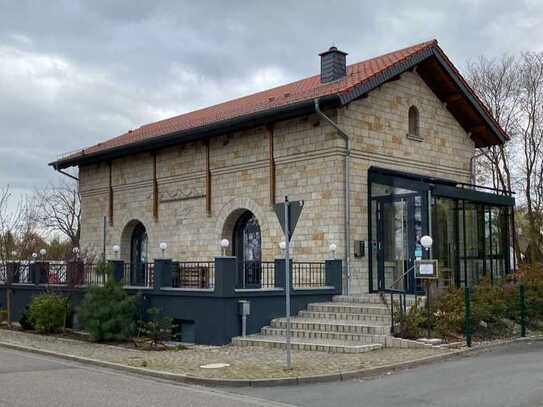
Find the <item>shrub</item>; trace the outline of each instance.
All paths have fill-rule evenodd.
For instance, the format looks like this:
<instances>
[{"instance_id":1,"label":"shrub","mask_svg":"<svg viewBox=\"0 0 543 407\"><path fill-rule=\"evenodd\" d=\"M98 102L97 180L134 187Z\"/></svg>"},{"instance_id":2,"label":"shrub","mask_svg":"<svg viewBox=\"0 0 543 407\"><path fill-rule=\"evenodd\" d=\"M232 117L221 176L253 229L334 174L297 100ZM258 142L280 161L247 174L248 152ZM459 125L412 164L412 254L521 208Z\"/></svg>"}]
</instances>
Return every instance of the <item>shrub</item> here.
<instances>
[{"instance_id":1,"label":"shrub","mask_svg":"<svg viewBox=\"0 0 543 407\"><path fill-rule=\"evenodd\" d=\"M29 314L29 306L26 306L24 311L19 320L20 327L24 330L31 330L35 329L33 324L30 320L28 316Z\"/></svg>"},{"instance_id":2,"label":"shrub","mask_svg":"<svg viewBox=\"0 0 543 407\"><path fill-rule=\"evenodd\" d=\"M525 289L526 308L527 320L529 326L536 326L543 322L543 265L539 264L534 265L523 265L514 277L519 283L524 285ZM518 306L518 299L515 304Z\"/></svg>"},{"instance_id":3,"label":"shrub","mask_svg":"<svg viewBox=\"0 0 543 407\"><path fill-rule=\"evenodd\" d=\"M110 277L103 287L91 287L84 297L78 309L78 317L83 329L89 332L94 341L122 341L134 335L136 324L136 307L135 298L129 296L117 281Z\"/></svg>"},{"instance_id":4,"label":"shrub","mask_svg":"<svg viewBox=\"0 0 543 407\"><path fill-rule=\"evenodd\" d=\"M169 317L164 317L160 318L160 310L154 307L147 310L148 320L146 321L141 321L141 332L143 336L149 338L153 347L157 347L164 340L170 339L174 328L173 319Z\"/></svg>"},{"instance_id":5,"label":"shrub","mask_svg":"<svg viewBox=\"0 0 543 407\"><path fill-rule=\"evenodd\" d=\"M490 337L506 335L510 334L510 325L506 322L510 309L510 301L507 300L506 293L509 293L504 280L497 281L493 286L489 278L485 278L478 284L473 287L471 300L472 302L472 326L474 335L485 337Z\"/></svg>"},{"instance_id":6,"label":"shrub","mask_svg":"<svg viewBox=\"0 0 543 407\"><path fill-rule=\"evenodd\" d=\"M464 290L450 286L444 291L431 300L433 330L435 335L443 339L453 336L458 336L463 334L464 324Z\"/></svg>"},{"instance_id":7,"label":"shrub","mask_svg":"<svg viewBox=\"0 0 543 407\"><path fill-rule=\"evenodd\" d=\"M1 309L0 310L0 323L2 323L6 321L7 321L7 310Z\"/></svg>"},{"instance_id":8,"label":"shrub","mask_svg":"<svg viewBox=\"0 0 543 407\"><path fill-rule=\"evenodd\" d=\"M28 318L38 333L46 334L58 332L64 327L68 310L68 300L64 297L50 293L45 293L32 298L28 313Z\"/></svg>"},{"instance_id":9,"label":"shrub","mask_svg":"<svg viewBox=\"0 0 543 407\"><path fill-rule=\"evenodd\" d=\"M481 337L493 337L511 334L514 326L514 321L518 315L518 286L512 284L506 280L499 281L493 286L488 278L473 287L471 291L471 325L473 335ZM433 336L445 339L460 337L464 334L465 313L464 288L449 287L445 290L435 292L431 299L431 316L430 325ZM399 335L404 338L413 339L425 334L428 324L426 307L418 303L409 309L405 316L401 318ZM399 316L399 310L395 310L395 314Z\"/></svg>"},{"instance_id":10,"label":"shrub","mask_svg":"<svg viewBox=\"0 0 543 407\"><path fill-rule=\"evenodd\" d=\"M407 339L417 339L422 335L422 331L427 319L424 309L421 305L419 299L404 313L402 313L397 302L394 306L394 315L396 315L399 328L398 336Z\"/></svg>"}]
</instances>

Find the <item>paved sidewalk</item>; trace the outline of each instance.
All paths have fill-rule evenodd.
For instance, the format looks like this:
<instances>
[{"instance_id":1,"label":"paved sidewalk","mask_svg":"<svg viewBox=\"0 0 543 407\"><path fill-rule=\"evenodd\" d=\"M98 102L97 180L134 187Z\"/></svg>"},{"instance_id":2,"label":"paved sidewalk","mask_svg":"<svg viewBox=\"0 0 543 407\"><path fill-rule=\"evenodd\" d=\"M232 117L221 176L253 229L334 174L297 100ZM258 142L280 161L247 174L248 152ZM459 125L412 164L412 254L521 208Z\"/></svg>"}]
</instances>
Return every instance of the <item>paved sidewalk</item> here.
<instances>
[{"instance_id":1,"label":"paved sidewalk","mask_svg":"<svg viewBox=\"0 0 543 407\"><path fill-rule=\"evenodd\" d=\"M283 350L258 347L239 347L230 345L221 347L195 346L185 350L173 351L144 351L108 345L89 343L75 340L0 329L0 342L8 343L32 348L125 365L202 378L236 380L251 380L301 377L343 373L368 368L374 368L387 365L407 362L423 358L450 354L452 350L431 348L417 349L388 348L360 354L347 354L293 351L293 369L289 371L285 370L285 354ZM217 369L204 369L199 366L211 363L227 363L231 366Z\"/></svg>"}]
</instances>

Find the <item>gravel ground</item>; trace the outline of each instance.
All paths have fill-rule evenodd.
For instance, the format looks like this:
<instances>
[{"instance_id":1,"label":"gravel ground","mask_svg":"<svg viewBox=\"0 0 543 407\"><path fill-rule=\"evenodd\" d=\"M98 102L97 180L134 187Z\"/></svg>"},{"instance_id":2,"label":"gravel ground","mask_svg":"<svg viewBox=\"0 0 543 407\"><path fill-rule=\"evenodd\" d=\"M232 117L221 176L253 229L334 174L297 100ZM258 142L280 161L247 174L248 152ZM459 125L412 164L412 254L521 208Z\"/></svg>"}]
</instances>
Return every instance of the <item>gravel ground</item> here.
<instances>
[{"instance_id":1,"label":"gravel ground","mask_svg":"<svg viewBox=\"0 0 543 407\"><path fill-rule=\"evenodd\" d=\"M293 369L289 371L285 370L285 351L260 347L239 347L230 345L218 347L195 345L183 350L146 351L117 346L92 343L76 340L0 329L0 341L105 361L206 378L235 379L256 379L309 376L344 372L408 361L452 351L444 349L411 349L389 348L358 354L347 354L293 351ZM199 367L211 363L226 363L231 366L215 369L206 369Z\"/></svg>"}]
</instances>

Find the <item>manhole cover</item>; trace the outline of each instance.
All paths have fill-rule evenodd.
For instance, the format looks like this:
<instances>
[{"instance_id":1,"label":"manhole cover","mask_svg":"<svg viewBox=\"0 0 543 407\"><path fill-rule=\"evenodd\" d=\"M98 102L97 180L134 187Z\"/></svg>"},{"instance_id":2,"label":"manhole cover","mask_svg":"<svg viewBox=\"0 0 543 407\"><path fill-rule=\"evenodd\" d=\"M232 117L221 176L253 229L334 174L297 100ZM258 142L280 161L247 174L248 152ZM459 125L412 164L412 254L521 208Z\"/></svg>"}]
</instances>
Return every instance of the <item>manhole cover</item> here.
<instances>
[{"instance_id":1,"label":"manhole cover","mask_svg":"<svg viewBox=\"0 0 543 407\"><path fill-rule=\"evenodd\" d=\"M231 364L223 363L210 363L212 364L201 365L200 368L207 369L215 369L229 367L230 365Z\"/></svg>"}]
</instances>

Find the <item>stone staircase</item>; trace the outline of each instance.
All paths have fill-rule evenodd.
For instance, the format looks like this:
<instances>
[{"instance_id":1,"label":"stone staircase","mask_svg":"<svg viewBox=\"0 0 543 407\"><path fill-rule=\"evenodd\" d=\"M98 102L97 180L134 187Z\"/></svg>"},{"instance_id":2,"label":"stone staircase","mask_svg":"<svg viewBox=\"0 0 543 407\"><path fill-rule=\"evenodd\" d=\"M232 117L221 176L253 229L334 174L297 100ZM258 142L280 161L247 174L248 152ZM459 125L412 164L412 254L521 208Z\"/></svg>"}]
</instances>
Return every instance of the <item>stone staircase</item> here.
<instances>
[{"instance_id":1,"label":"stone staircase","mask_svg":"<svg viewBox=\"0 0 543 407\"><path fill-rule=\"evenodd\" d=\"M385 347L422 347L427 345L412 341L395 338L390 335L390 312L389 307L386 303L387 298L377 294L366 294L358 296L335 296L331 302L309 304L307 310L300 311L297 316L291 317L291 339L292 349L296 350L347 353L361 353ZM286 318L278 318L272 320L269 326L262 328L259 334L233 338L232 343L239 346L262 346L274 348L286 348Z\"/></svg>"}]
</instances>

